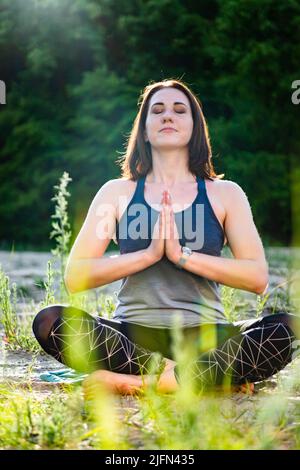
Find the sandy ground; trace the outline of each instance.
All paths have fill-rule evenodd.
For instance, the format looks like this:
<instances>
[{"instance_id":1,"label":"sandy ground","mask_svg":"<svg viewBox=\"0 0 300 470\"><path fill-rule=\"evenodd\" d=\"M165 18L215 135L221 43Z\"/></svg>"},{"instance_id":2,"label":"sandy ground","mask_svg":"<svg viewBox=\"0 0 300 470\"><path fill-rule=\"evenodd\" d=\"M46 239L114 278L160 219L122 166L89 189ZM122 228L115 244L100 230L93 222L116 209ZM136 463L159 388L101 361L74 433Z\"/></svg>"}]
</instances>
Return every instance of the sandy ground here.
<instances>
[{"instance_id":1,"label":"sandy ground","mask_svg":"<svg viewBox=\"0 0 300 470\"><path fill-rule=\"evenodd\" d=\"M28 299L31 299L38 303L44 298L44 291L43 284L47 279L47 263L50 259L53 269L59 270L59 263L53 257L50 252L15 252L11 253L7 251L0 251L0 264L4 272L9 276L11 285L16 282L18 290L18 305L21 311L23 305L28 304ZM99 294L110 295L114 296L119 289L121 280L93 290ZM111 256L120 252L110 252L104 256ZM54 282L54 287L57 288L57 283Z\"/></svg>"}]
</instances>

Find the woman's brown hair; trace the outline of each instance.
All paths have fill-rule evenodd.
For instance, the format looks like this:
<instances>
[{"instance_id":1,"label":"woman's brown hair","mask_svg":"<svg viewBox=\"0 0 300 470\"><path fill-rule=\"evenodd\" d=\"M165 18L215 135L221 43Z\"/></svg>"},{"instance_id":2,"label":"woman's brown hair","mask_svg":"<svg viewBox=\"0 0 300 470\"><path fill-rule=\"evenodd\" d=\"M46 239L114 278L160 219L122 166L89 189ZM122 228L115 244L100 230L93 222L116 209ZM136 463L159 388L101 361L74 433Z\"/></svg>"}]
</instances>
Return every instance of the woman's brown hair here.
<instances>
[{"instance_id":1,"label":"woman's brown hair","mask_svg":"<svg viewBox=\"0 0 300 470\"><path fill-rule=\"evenodd\" d=\"M144 136L145 124L151 97L160 89L172 87L180 90L186 95L190 103L194 125L192 135L189 144L189 171L196 176L210 179L217 178L222 179L224 175L216 175L211 159L212 155L209 134L207 125L202 110L202 106L199 100L192 92L187 85L180 80L176 79L164 79L163 81L151 83L145 87L139 98L138 102L139 110L134 122L132 130L128 139L125 153L117 163L121 163L122 177L135 181L142 176L146 176L152 168L152 162L151 143L144 141Z\"/></svg>"}]
</instances>

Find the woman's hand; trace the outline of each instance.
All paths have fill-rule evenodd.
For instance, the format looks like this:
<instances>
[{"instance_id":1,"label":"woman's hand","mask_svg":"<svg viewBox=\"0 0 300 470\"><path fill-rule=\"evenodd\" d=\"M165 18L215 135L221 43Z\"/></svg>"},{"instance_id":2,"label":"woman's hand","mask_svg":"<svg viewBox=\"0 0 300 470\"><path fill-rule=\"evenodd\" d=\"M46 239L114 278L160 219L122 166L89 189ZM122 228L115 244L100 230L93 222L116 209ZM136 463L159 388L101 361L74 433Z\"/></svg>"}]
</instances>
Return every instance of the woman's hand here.
<instances>
[{"instance_id":1,"label":"woman's hand","mask_svg":"<svg viewBox=\"0 0 300 470\"><path fill-rule=\"evenodd\" d=\"M164 255L165 251L165 216L164 205L163 200L164 202L164 195L161 201L162 207L160 211L156 222L154 226L152 237L153 237L151 242L149 246L146 250L147 255L150 259L151 263L155 263L159 261Z\"/></svg>"},{"instance_id":2,"label":"woman's hand","mask_svg":"<svg viewBox=\"0 0 300 470\"><path fill-rule=\"evenodd\" d=\"M175 216L173 210L171 202L171 197L168 191L165 191L164 198L164 202L163 206L165 214L165 252L166 256L169 260L175 264L179 261L181 254L181 246L179 242L179 236L175 220Z\"/></svg>"},{"instance_id":3,"label":"woman's hand","mask_svg":"<svg viewBox=\"0 0 300 470\"><path fill-rule=\"evenodd\" d=\"M153 237L151 243L146 251L152 262L157 262L165 255L172 263L177 263L181 255L181 246L179 242L179 236L175 220L175 217L171 203L171 197L168 191L164 191L163 196L161 201L162 207L153 230Z\"/></svg>"}]
</instances>

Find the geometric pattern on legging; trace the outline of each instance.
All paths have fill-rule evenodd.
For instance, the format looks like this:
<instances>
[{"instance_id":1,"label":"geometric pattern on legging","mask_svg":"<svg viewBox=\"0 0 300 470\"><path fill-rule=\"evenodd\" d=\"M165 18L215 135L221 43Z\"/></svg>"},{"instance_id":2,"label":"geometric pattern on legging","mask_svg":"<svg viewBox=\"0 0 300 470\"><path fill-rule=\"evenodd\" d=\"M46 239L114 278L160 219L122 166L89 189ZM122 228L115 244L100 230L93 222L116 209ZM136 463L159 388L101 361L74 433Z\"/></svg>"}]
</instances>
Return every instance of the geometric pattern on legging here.
<instances>
[{"instance_id":1,"label":"geometric pattern on legging","mask_svg":"<svg viewBox=\"0 0 300 470\"><path fill-rule=\"evenodd\" d=\"M151 362L157 360L157 354L138 345L129 340L125 335L109 326L102 324L94 318L90 316L90 318L78 318L78 317L67 319L58 318L51 329L48 339L53 356L58 360L66 364L70 363L70 359L77 345L83 344L82 352L85 356L83 362L85 365L81 369L80 364L75 364L75 368L84 372L100 369L104 369L116 372L136 375L149 373ZM76 322L76 328L74 328L74 319Z\"/></svg>"},{"instance_id":2,"label":"geometric pattern on legging","mask_svg":"<svg viewBox=\"0 0 300 470\"><path fill-rule=\"evenodd\" d=\"M241 384L247 382L256 382L264 380L277 372L287 365L292 359L294 335L290 328L286 325L282 323L270 323L257 328L250 329L245 332L230 338L220 347L202 354L192 363L190 373L200 387L215 384L223 384L225 377L229 378L231 384ZM176 365L176 374L178 374L178 369Z\"/></svg>"},{"instance_id":3,"label":"geometric pattern on legging","mask_svg":"<svg viewBox=\"0 0 300 470\"><path fill-rule=\"evenodd\" d=\"M293 349L292 344L295 339L295 335L288 325L277 320L273 323L269 321L257 327L249 328L243 332L228 339L220 346L210 351L203 353L191 364L187 364L187 368L200 387L206 384L222 384L225 377L230 377L231 383L238 384L249 382L256 382L266 379L283 368L291 361ZM111 371L137 375L149 373L149 369L154 353L129 340L123 333L110 326L101 323L101 318L97 319L83 311L80 315L67 319L65 315L55 320L48 334L46 343L40 343L45 350L59 361L83 372L104 368ZM68 356L75 345L85 343L83 363L77 367L70 363ZM180 382L177 365L174 370L176 379ZM74 327L72 323L74 318L77 323ZM70 327L67 334L65 326ZM72 348L70 344L69 338L72 338ZM293 317L287 315L288 321ZM36 330L40 330L37 325Z\"/></svg>"}]
</instances>

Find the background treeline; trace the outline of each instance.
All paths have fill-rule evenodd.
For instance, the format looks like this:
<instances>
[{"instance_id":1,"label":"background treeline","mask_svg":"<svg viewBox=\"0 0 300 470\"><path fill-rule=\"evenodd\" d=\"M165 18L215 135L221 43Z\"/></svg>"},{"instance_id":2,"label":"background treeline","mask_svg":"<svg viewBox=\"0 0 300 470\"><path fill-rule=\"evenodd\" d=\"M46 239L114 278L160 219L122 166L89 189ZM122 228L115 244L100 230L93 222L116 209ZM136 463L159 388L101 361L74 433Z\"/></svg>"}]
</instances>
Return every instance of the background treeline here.
<instances>
[{"instance_id":1,"label":"background treeline","mask_svg":"<svg viewBox=\"0 0 300 470\"><path fill-rule=\"evenodd\" d=\"M300 77L300 1L293 0L121 0L0 0L0 79L6 82L7 104L0 106L0 247L10 249L48 249L53 245L49 237L54 209L53 188L65 170L73 180L70 185L70 212L74 239L82 223L91 200L101 186L109 179L120 177L120 168L116 161L120 157L137 111L137 101L141 91L150 81L165 78L182 78L199 97L209 126L216 170L242 186L249 198L256 223L265 243L288 245L291 239L291 179L294 163L300 154L299 121L299 106L293 105L291 99L291 83Z\"/></svg>"}]
</instances>

